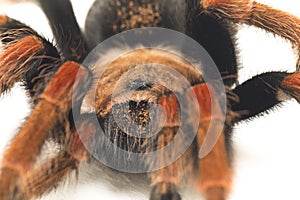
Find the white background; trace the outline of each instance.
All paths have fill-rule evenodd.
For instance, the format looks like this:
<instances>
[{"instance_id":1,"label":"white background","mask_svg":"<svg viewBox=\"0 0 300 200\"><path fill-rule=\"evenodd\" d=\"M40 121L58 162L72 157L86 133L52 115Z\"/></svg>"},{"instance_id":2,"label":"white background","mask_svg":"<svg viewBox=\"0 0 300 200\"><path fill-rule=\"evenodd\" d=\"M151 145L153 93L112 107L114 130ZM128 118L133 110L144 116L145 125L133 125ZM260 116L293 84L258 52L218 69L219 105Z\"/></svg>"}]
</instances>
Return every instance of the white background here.
<instances>
[{"instance_id":1,"label":"white background","mask_svg":"<svg viewBox=\"0 0 300 200\"><path fill-rule=\"evenodd\" d=\"M236 151L234 182L231 194L229 200L251 200L255 199L260 200L271 199L276 200L287 199L291 200L300 199L300 129L299 123L300 106L294 100L286 103L282 107L275 110L269 114L235 126L233 138ZM240 51L240 67L242 67L239 73L241 82L259 73L274 70L287 70L292 71L295 64L296 57L289 43L277 37L275 38L270 34L268 34L263 31L245 26L241 26L238 37L238 47ZM0 155L8 141L18 129L30 111L29 107L26 103L25 95L20 87L16 87L8 94L0 98ZM73 200L90 199L123 199L144 200L148 198L148 194L141 194L137 192L117 191L105 183L85 182L79 184L76 189L65 189L57 192L54 196L48 197L48 199L75 199ZM51 35L50 30L44 17L39 9L29 4L7 5L5 0L0 0L0 12L5 13L30 25L36 30L46 37L51 39ZM267 4L294 14L300 16L300 3L294 0L266 0L260 1ZM83 25L86 13L92 1L90 0L86 1L74 0L74 8L81 25Z\"/></svg>"}]
</instances>

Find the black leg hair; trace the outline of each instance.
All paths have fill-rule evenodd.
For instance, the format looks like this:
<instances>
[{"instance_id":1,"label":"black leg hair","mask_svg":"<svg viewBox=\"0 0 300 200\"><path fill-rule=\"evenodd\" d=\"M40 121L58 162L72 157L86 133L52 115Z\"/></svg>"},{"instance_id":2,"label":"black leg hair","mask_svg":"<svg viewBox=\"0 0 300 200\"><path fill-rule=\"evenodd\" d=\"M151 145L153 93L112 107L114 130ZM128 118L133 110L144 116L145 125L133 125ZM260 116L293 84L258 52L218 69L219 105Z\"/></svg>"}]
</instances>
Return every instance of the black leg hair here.
<instances>
[{"instance_id":1,"label":"black leg hair","mask_svg":"<svg viewBox=\"0 0 300 200\"><path fill-rule=\"evenodd\" d=\"M258 75L238 86L232 91L238 96L239 100L237 101L231 101L231 107L232 111L237 112L239 115L238 121L248 119L270 109L278 104L284 100L286 100L288 96L284 92L281 84L284 79L290 75L290 73L282 72L270 72Z\"/></svg>"},{"instance_id":2,"label":"black leg hair","mask_svg":"<svg viewBox=\"0 0 300 200\"><path fill-rule=\"evenodd\" d=\"M231 85L236 83L237 77L237 62L235 46L235 40L234 35L238 32L234 24L224 20L218 19L203 12L203 8L199 6L199 0L192 0L187 2L188 10L186 19L187 21L186 34L196 40L200 44L202 45L212 58L217 66L221 74L224 79L224 85Z\"/></svg>"},{"instance_id":3,"label":"black leg hair","mask_svg":"<svg viewBox=\"0 0 300 200\"><path fill-rule=\"evenodd\" d=\"M61 51L63 56L68 60L72 60L78 62L82 62L86 56L88 52L87 46L78 24L75 17L71 3L69 0L39 0L40 5L43 11L46 15L48 19L53 33L57 43Z\"/></svg>"}]
</instances>

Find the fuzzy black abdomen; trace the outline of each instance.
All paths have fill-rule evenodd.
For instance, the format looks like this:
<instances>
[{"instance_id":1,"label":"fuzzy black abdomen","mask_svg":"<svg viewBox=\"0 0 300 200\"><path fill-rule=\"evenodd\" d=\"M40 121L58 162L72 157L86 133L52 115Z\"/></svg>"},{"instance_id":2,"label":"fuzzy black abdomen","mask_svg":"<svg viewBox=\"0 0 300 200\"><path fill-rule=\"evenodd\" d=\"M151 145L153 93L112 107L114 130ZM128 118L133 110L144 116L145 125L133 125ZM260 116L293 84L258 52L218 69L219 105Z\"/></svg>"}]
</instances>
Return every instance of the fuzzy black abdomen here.
<instances>
[{"instance_id":1,"label":"fuzzy black abdomen","mask_svg":"<svg viewBox=\"0 0 300 200\"><path fill-rule=\"evenodd\" d=\"M96 0L89 12L86 21L86 39L91 49L106 39L116 34L127 30L144 27L161 27L178 31L189 36L198 42L209 54L217 66L224 80L224 84L230 86L236 83L237 67L237 60L236 56L234 35L236 34L236 29L234 25L224 20L218 19L203 11L201 5L201 1L197 0ZM209 72L210 69L204 67L204 72Z\"/></svg>"},{"instance_id":2,"label":"fuzzy black abdomen","mask_svg":"<svg viewBox=\"0 0 300 200\"><path fill-rule=\"evenodd\" d=\"M185 11L186 5L185 1L179 0L112 0L96 0L88 14L86 22L86 33L87 39L92 47L106 39L118 33L135 28L150 27L162 27L180 31L181 32L185 32Z\"/></svg>"}]
</instances>

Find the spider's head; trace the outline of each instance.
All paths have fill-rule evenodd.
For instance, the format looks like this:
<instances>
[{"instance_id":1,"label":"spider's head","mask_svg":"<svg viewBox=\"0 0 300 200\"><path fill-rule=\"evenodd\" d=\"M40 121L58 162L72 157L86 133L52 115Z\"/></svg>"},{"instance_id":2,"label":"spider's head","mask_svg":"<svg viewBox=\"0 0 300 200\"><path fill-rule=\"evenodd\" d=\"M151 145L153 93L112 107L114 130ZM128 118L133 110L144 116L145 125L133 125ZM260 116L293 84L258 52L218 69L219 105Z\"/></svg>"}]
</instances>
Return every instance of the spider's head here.
<instances>
[{"instance_id":1,"label":"spider's head","mask_svg":"<svg viewBox=\"0 0 300 200\"><path fill-rule=\"evenodd\" d=\"M210 99L209 92L201 74L195 69L194 65L189 62L179 54L158 48L140 48L124 53L112 60L107 59L115 56L109 55L103 57L95 64L94 71L94 76L95 80L93 86L85 98L83 106L86 112L94 111L95 112L104 135L112 143L111 151L106 150L105 152L115 152L114 155L119 155L118 148L130 155L121 157L131 157L136 165L132 166L141 170L146 161L138 156L135 160L131 153L144 153L155 152L171 144L177 147L172 149L172 153L179 156L172 157L165 163L156 162L160 164L152 168L158 168L162 165L166 165L174 159L178 158L190 145L194 139L198 128L200 119L199 110L199 106L210 106ZM194 85L201 85L205 94L201 94L203 98L197 98L194 92ZM128 165L128 160L120 159L114 159L114 165L121 166ZM101 136L97 140L101 147L110 145L107 144L103 145L105 138ZM93 151L97 154L103 152L103 150L94 148ZM184 136L179 134L184 132ZM139 165L136 163L143 161ZM198 100L202 101L201 105Z\"/></svg>"}]
</instances>

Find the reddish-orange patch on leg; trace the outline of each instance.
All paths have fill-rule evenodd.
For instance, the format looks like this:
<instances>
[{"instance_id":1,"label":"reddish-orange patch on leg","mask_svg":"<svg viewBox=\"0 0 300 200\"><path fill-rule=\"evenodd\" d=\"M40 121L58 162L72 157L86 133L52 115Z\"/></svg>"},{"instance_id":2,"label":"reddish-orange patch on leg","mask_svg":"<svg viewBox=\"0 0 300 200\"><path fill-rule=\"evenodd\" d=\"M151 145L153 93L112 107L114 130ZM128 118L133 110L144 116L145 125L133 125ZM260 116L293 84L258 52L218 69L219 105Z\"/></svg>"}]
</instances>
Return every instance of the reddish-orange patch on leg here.
<instances>
[{"instance_id":1,"label":"reddish-orange patch on leg","mask_svg":"<svg viewBox=\"0 0 300 200\"><path fill-rule=\"evenodd\" d=\"M89 86L90 81L91 83L89 72L85 68L78 64L74 62L69 61L64 63L59 69L56 73L55 76L48 85L42 95L41 93L40 99L44 99L49 102L53 103L65 112L69 110L72 102L77 100L78 96L82 96L82 94L77 94L77 92L81 92L85 91ZM72 89L76 88L76 90Z\"/></svg>"},{"instance_id":2,"label":"reddish-orange patch on leg","mask_svg":"<svg viewBox=\"0 0 300 200\"><path fill-rule=\"evenodd\" d=\"M172 127L179 126L180 122L179 107L179 105L176 96L173 94L167 95L169 96L164 95L159 99L158 103L161 105L165 112L166 117L166 121L164 125L166 127Z\"/></svg>"},{"instance_id":3,"label":"reddish-orange patch on leg","mask_svg":"<svg viewBox=\"0 0 300 200\"><path fill-rule=\"evenodd\" d=\"M199 161L199 188L209 200L218 199L225 199L227 193L229 192L231 184L231 175L229 165L228 156L226 150L226 146L225 142L224 133L222 132L217 140L215 145L208 155L203 158ZM213 89L209 85L205 84L200 84L193 87L192 90L197 98L200 109L200 123L197 135L197 141L200 148L207 136L209 127L211 122L216 118L222 118L224 114L222 113L215 95ZM214 111L212 114L212 107L214 107ZM214 126L210 128L213 129L218 126ZM220 131L217 127L215 131ZM223 124L215 124L219 125L223 126ZM220 123L224 123L221 120Z\"/></svg>"},{"instance_id":4,"label":"reddish-orange patch on leg","mask_svg":"<svg viewBox=\"0 0 300 200\"><path fill-rule=\"evenodd\" d=\"M200 110L200 114L201 120L207 119L207 120L211 118L212 106L212 99L208 85L204 84L200 84L191 88L193 92L197 99Z\"/></svg>"},{"instance_id":5,"label":"reddish-orange patch on leg","mask_svg":"<svg viewBox=\"0 0 300 200\"><path fill-rule=\"evenodd\" d=\"M0 26L2 26L6 25L9 19L6 15L0 15Z\"/></svg>"},{"instance_id":6,"label":"reddish-orange patch on leg","mask_svg":"<svg viewBox=\"0 0 300 200\"><path fill-rule=\"evenodd\" d=\"M17 180L24 178L28 171L31 171L37 158L40 154L42 147L46 140L51 134L53 128L59 124L65 124L65 133L69 133L68 120L68 115L73 101L79 101L84 95L79 92L84 92L90 81L88 70L81 67L80 65L73 62L67 62L63 64L45 89L40 98L41 98L28 119L13 141L11 145L5 153L1 164L1 171L6 170L14 173L1 174L0 179L0 188L6 190L12 190L4 195L8 195L16 189L22 193L22 188L16 188L17 181L10 181L16 177L11 175L18 174ZM77 86L84 90L75 91L76 95L72 96L73 88ZM85 158L78 152L74 152L74 155ZM10 185L5 185L7 183Z\"/></svg>"},{"instance_id":7,"label":"reddish-orange patch on leg","mask_svg":"<svg viewBox=\"0 0 300 200\"><path fill-rule=\"evenodd\" d=\"M68 112L71 108L73 87L76 80L81 80L79 84L84 85L88 82L87 71L80 70L81 74L77 76L80 66L79 64L72 62L67 62L62 65L41 96L39 102L18 134L14 139L13 143L4 155L2 166L3 167L13 168L20 173L24 173L31 169L36 159L40 152L42 146L50 132L57 123L65 123ZM23 152L19 152L21 148Z\"/></svg>"},{"instance_id":8,"label":"reddish-orange patch on leg","mask_svg":"<svg viewBox=\"0 0 300 200\"><path fill-rule=\"evenodd\" d=\"M281 83L281 85L280 85L284 92L290 95L294 98L300 103L300 73L294 73L286 77L285 78Z\"/></svg>"},{"instance_id":9,"label":"reddish-orange patch on leg","mask_svg":"<svg viewBox=\"0 0 300 200\"><path fill-rule=\"evenodd\" d=\"M13 86L15 82L21 79L25 73L29 70L29 66L26 66L34 57L36 55L44 48L43 42L35 36L27 36L12 44L6 47L0 57L0 93L4 92L5 90L9 89Z\"/></svg>"},{"instance_id":10,"label":"reddish-orange patch on leg","mask_svg":"<svg viewBox=\"0 0 300 200\"><path fill-rule=\"evenodd\" d=\"M38 37L34 36L27 36L12 44L8 46L3 54L1 54L1 61L2 63L4 59L6 63L7 62L25 57L26 56L30 56L34 53L35 53L44 48L44 46L42 42Z\"/></svg>"}]
</instances>

